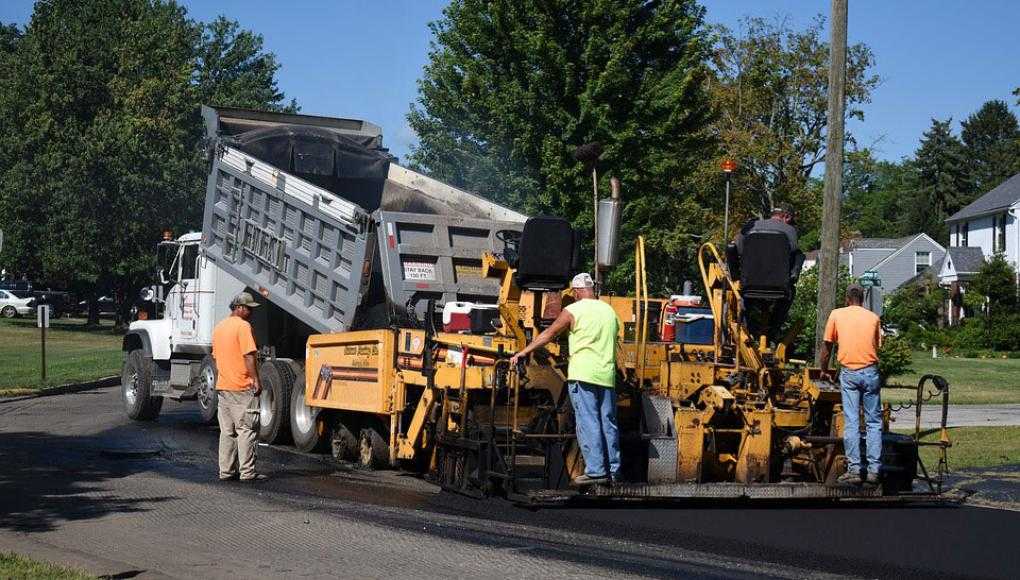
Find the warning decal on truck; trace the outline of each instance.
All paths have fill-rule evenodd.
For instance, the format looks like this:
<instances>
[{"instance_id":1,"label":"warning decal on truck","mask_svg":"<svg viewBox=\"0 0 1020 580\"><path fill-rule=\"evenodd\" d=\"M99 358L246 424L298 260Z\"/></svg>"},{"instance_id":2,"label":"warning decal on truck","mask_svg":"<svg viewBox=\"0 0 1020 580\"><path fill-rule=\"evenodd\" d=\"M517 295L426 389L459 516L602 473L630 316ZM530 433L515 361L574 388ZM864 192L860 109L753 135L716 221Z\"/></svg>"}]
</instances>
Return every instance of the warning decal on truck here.
<instances>
[{"instance_id":1,"label":"warning decal on truck","mask_svg":"<svg viewBox=\"0 0 1020 580\"><path fill-rule=\"evenodd\" d=\"M403 261L403 272L405 280L422 281L431 281L436 280L435 263L416 261Z\"/></svg>"}]
</instances>

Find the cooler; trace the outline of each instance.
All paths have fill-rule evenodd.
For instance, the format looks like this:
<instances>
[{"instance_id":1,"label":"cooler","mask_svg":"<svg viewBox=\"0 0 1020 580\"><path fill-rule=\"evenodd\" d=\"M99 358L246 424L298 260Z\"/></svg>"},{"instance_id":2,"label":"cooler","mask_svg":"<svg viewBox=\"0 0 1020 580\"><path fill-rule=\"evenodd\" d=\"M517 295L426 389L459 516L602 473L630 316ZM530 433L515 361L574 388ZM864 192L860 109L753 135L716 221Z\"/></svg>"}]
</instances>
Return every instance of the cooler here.
<instances>
[{"instance_id":1,"label":"cooler","mask_svg":"<svg viewBox=\"0 0 1020 580\"><path fill-rule=\"evenodd\" d=\"M713 344L714 334L714 321L711 309L702 307L680 307L674 316L675 324L675 342L689 344L701 344L708 345Z\"/></svg>"}]
</instances>

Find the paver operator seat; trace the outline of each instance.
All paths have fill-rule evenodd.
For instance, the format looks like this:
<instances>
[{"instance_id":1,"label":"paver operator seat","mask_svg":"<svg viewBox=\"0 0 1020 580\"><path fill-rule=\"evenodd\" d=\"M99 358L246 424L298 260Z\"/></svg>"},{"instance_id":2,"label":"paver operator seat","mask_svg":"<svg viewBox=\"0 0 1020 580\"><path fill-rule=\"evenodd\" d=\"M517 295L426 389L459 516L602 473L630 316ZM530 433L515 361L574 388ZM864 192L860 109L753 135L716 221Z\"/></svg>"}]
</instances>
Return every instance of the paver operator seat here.
<instances>
[{"instance_id":1,"label":"paver operator seat","mask_svg":"<svg viewBox=\"0 0 1020 580\"><path fill-rule=\"evenodd\" d=\"M786 320L795 294L795 286L804 262L804 254L796 248L791 250L787 236L780 231L752 230L743 236L743 253L738 252L736 244L727 245L726 256L731 277L740 280L741 294L744 301L744 318L750 333L755 337L763 335L774 341L778 339L778 334Z\"/></svg>"}]
</instances>

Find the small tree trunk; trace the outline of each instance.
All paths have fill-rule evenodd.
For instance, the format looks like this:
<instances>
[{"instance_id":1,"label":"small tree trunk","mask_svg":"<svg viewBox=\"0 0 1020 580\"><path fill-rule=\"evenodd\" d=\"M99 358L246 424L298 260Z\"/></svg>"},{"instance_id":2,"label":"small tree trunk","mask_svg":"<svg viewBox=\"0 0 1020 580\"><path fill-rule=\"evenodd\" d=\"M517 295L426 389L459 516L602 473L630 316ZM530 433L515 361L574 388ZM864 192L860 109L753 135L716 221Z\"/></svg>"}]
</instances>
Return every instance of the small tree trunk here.
<instances>
[{"instance_id":1,"label":"small tree trunk","mask_svg":"<svg viewBox=\"0 0 1020 580\"><path fill-rule=\"evenodd\" d=\"M88 295L88 314L86 326L91 327L98 327L100 324L100 312L96 292L92 289Z\"/></svg>"}]
</instances>

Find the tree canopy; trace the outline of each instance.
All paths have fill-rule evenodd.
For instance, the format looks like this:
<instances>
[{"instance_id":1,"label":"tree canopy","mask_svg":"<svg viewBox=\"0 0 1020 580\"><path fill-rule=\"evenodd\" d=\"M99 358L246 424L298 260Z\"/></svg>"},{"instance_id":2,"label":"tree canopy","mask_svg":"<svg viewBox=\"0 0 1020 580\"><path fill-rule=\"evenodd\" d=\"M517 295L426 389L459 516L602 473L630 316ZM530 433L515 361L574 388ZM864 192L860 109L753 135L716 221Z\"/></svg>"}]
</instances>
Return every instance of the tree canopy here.
<instances>
[{"instance_id":1,"label":"tree canopy","mask_svg":"<svg viewBox=\"0 0 1020 580\"><path fill-rule=\"evenodd\" d=\"M982 107L962 122L961 138L966 150L975 196L983 195L1016 173L1020 171L1020 129L1017 118L1009 109L1006 103L1000 100L993 100L984 103Z\"/></svg>"},{"instance_id":2,"label":"tree canopy","mask_svg":"<svg viewBox=\"0 0 1020 580\"><path fill-rule=\"evenodd\" d=\"M591 173L573 158L575 147L595 141L605 144L599 173L604 197L609 175L620 177L626 202L621 240L630 245L639 232L648 238L649 261L661 265L651 276L658 287L678 288L682 281L675 260L660 259L689 247L704 232L705 206L691 190L690 179L698 164L713 153L713 141L707 130L713 115L704 89L710 40L703 22L704 10L692 0L641 1L637 0L493 0L454 0L447 6L442 19L430 25L434 38L419 87L419 96L407 119L421 141L411 152L410 161L440 179L484 193L524 211L567 216L590 241L593 215ZM613 280L617 288L628 288L630 274Z\"/></svg>"},{"instance_id":3,"label":"tree canopy","mask_svg":"<svg viewBox=\"0 0 1020 580\"><path fill-rule=\"evenodd\" d=\"M944 245L948 240L948 229L944 220L964 206L971 199L973 187L966 151L961 141L952 132L950 119L942 120L932 119L932 126L924 134L916 154L916 178L914 195L907 198L902 212L903 220L903 231L910 233L924 232Z\"/></svg>"},{"instance_id":4,"label":"tree canopy","mask_svg":"<svg viewBox=\"0 0 1020 580\"><path fill-rule=\"evenodd\" d=\"M202 133L199 106L205 99L217 99L222 104L281 108L283 104L273 76L277 66L271 54L260 53L261 39L220 18L209 26L190 20L182 6L161 0L40 0L24 32L6 26L0 36L0 95L0 226L5 232L4 260L7 267L45 280L69 282L86 293L132 291L145 277L152 260L152 247L162 228L198 229L202 208L204 170L199 140Z\"/></svg>"},{"instance_id":5,"label":"tree canopy","mask_svg":"<svg viewBox=\"0 0 1020 580\"><path fill-rule=\"evenodd\" d=\"M820 214L820 189L810 183L814 170L826 157L829 45L824 39L825 18L819 16L804 30L793 30L783 21L754 18L744 19L739 33L717 26L717 40L713 56L712 98L721 113L713 128L721 140L722 151L737 161L741 169L735 176L737 215L765 212L776 202L785 202L795 205L801 225L816 229ZM847 47L846 118L863 120L862 105L868 103L879 78L871 72L875 57L866 45L859 43ZM853 142L853 135L847 131L847 141Z\"/></svg>"}]
</instances>

